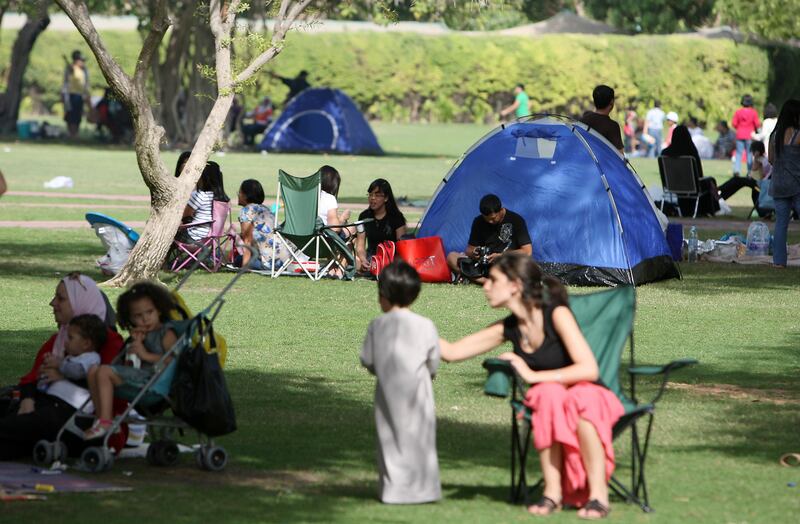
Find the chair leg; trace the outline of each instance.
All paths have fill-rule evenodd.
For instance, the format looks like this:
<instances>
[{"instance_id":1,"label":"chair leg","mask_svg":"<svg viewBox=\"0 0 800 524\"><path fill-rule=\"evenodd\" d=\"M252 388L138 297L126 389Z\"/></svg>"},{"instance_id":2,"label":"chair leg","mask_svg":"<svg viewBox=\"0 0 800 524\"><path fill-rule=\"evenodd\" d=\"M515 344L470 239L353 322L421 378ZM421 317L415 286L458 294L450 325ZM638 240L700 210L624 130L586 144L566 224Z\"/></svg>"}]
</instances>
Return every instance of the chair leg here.
<instances>
[{"instance_id":1,"label":"chair leg","mask_svg":"<svg viewBox=\"0 0 800 524\"><path fill-rule=\"evenodd\" d=\"M516 416L515 412L512 408L512 443L511 485L510 502L517 503L523 501L527 503L527 481L526 470L527 454L529 450L530 436L530 425L525 429L520 427L520 423Z\"/></svg>"},{"instance_id":2,"label":"chair leg","mask_svg":"<svg viewBox=\"0 0 800 524\"><path fill-rule=\"evenodd\" d=\"M695 204L693 216L692 218L696 218L699 208L699 201L700 197L698 196L695 201Z\"/></svg>"},{"instance_id":3,"label":"chair leg","mask_svg":"<svg viewBox=\"0 0 800 524\"><path fill-rule=\"evenodd\" d=\"M643 500L645 506L649 507L649 493L648 495L645 473L645 466L647 455L649 448L649 443L654 422L654 416L651 412L648 419L647 428L645 435L644 444L641 448L637 458L638 462L638 473L636 483L634 489L635 494Z\"/></svg>"}]
</instances>

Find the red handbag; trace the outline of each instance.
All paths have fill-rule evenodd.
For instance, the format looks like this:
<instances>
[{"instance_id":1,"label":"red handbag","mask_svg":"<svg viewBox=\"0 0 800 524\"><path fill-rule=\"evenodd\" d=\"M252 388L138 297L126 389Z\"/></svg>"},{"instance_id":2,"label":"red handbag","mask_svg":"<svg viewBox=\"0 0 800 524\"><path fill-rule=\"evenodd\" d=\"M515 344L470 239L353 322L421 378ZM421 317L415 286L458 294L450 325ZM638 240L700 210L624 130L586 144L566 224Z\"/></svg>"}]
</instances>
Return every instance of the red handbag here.
<instances>
[{"instance_id":1,"label":"red handbag","mask_svg":"<svg viewBox=\"0 0 800 524\"><path fill-rule=\"evenodd\" d=\"M383 268L391 263L394 259L396 251L396 244L392 241L386 241L378 244L376 251L376 255L372 256L370 260L370 273L378 277Z\"/></svg>"},{"instance_id":2,"label":"red handbag","mask_svg":"<svg viewBox=\"0 0 800 524\"><path fill-rule=\"evenodd\" d=\"M397 254L417 271L422 282L451 282L451 273L447 263L442 240L439 236L432 236L414 239L404 240L397 242Z\"/></svg>"}]
</instances>

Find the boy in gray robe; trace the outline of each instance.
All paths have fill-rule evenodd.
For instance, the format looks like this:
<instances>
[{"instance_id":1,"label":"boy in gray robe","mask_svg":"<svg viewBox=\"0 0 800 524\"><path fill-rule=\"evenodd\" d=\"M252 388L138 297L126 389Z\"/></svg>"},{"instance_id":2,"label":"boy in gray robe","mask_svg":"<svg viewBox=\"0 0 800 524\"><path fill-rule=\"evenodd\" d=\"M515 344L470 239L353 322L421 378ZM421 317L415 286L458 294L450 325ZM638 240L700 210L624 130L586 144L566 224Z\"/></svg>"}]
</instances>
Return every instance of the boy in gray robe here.
<instances>
[{"instance_id":1,"label":"boy in gray robe","mask_svg":"<svg viewBox=\"0 0 800 524\"><path fill-rule=\"evenodd\" d=\"M421 286L418 274L411 266L400 260L385 267L379 277L379 301L384 314L370 323L361 354L361 364L377 377L375 396L375 415L378 437L377 457L379 474L379 497L383 503L408 504L432 502L441 499L441 491L436 444L436 422L432 383L440 358L439 339L437 329L430 320L410 311L408 307L417 297Z\"/></svg>"}]
</instances>

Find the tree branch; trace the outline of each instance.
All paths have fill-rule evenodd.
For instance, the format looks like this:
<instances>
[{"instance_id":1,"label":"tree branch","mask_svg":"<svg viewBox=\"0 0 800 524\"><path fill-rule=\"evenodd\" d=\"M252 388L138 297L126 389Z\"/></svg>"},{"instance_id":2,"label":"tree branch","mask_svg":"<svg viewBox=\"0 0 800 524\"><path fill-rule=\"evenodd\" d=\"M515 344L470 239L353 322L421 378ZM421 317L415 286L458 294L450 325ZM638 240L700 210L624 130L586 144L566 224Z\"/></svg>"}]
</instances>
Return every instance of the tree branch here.
<instances>
[{"instance_id":1,"label":"tree branch","mask_svg":"<svg viewBox=\"0 0 800 524\"><path fill-rule=\"evenodd\" d=\"M302 0L294 4L289 0L283 0L280 9L279 14L275 21L275 25L270 48L265 51L258 56L241 72L236 77L233 82L235 86L247 80L278 54L279 54L283 47L287 32L292 26L300 14L310 4L312 0Z\"/></svg>"},{"instance_id":2,"label":"tree branch","mask_svg":"<svg viewBox=\"0 0 800 524\"><path fill-rule=\"evenodd\" d=\"M170 24L167 14L166 0L159 0L155 8L151 21L151 27L149 32L143 43L137 62L134 75L134 82L137 93L144 93L146 76L154 54L158 49L163 38Z\"/></svg>"},{"instance_id":3,"label":"tree branch","mask_svg":"<svg viewBox=\"0 0 800 524\"><path fill-rule=\"evenodd\" d=\"M232 30L235 30L235 20L238 13L239 7L240 9L241 0L232 0L230 4L227 8L224 24L225 33L230 35Z\"/></svg>"}]
</instances>

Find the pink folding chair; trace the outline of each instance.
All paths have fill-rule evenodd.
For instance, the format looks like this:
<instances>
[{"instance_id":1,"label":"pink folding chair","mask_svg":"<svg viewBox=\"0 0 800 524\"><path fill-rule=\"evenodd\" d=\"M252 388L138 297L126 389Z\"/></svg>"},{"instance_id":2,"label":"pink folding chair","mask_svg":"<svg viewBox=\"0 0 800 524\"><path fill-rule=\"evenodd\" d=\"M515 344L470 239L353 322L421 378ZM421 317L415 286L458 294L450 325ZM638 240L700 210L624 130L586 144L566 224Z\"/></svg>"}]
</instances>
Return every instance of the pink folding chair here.
<instances>
[{"instance_id":1,"label":"pink folding chair","mask_svg":"<svg viewBox=\"0 0 800 524\"><path fill-rule=\"evenodd\" d=\"M192 223L181 225L178 230L180 239L176 238L173 242L173 250L174 256L171 263L170 270L174 272L180 271L195 262L209 272L216 272L222 264L225 258L222 250L226 243L232 236L226 226L230 211L230 202L213 201L212 214L212 221ZM179 233L201 226L211 226L207 236L197 241L185 241L186 236ZM233 255L232 250L229 257Z\"/></svg>"}]
</instances>

